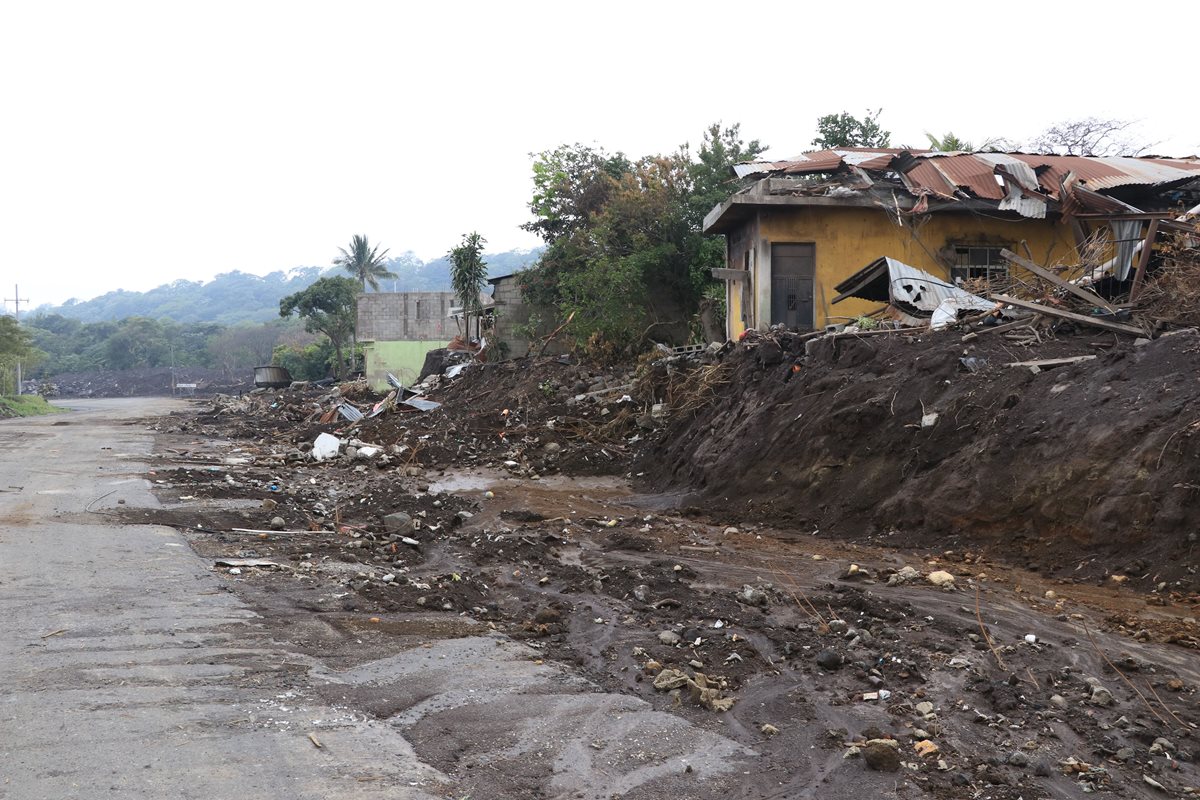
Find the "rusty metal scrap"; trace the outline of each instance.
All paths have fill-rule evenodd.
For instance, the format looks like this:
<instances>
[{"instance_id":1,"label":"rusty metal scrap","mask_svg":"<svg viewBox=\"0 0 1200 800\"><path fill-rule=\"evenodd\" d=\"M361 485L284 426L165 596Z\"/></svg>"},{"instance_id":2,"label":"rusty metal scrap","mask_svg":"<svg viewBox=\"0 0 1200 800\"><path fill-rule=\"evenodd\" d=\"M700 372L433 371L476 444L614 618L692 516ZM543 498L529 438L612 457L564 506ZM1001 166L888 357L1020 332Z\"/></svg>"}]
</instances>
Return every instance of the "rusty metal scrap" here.
<instances>
[{"instance_id":1,"label":"rusty metal scrap","mask_svg":"<svg viewBox=\"0 0 1200 800\"><path fill-rule=\"evenodd\" d=\"M907 191L924 209L928 203L953 203L971 200L995 203L998 210L1011 211L1028 218L1045 218L1048 211L1112 213L1133 208L1102 193L1116 188L1136 186L1163 190L1200 180L1200 158L1094 157L1013 153L956 153L891 149L840 148L802 154L792 159L738 164L734 170L739 177L790 179L771 182L771 193L835 195L829 185L838 184L838 196L850 190L866 193L879 189ZM826 180L812 181L817 176L826 176ZM812 182L795 181L806 177Z\"/></svg>"}]
</instances>

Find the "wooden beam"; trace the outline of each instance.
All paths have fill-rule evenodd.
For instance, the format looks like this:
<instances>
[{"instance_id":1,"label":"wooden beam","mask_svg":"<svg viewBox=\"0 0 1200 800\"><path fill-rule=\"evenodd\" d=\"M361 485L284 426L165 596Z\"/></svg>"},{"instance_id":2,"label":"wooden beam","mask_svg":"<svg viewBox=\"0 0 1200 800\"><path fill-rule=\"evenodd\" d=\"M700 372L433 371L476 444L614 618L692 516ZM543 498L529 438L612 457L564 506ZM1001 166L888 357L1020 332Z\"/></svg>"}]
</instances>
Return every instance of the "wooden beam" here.
<instances>
[{"instance_id":1,"label":"wooden beam","mask_svg":"<svg viewBox=\"0 0 1200 800\"><path fill-rule=\"evenodd\" d=\"M1080 356L1052 359L1034 360L1008 363L1006 366L1013 367L1026 367L1035 366L1041 368L1055 367L1077 363L1084 361L1096 359L1097 355L1084 355Z\"/></svg>"},{"instance_id":2,"label":"wooden beam","mask_svg":"<svg viewBox=\"0 0 1200 800\"><path fill-rule=\"evenodd\" d=\"M749 272L746 270L739 269L711 268L712 277L716 279L726 280L743 281L749 279Z\"/></svg>"},{"instance_id":3,"label":"wooden beam","mask_svg":"<svg viewBox=\"0 0 1200 800\"><path fill-rule=\"evenodd\" d=\"M1089 326L1140 337L1146 335L1143 329L1130 325L1110 321L1105 319L1083 315L1000 294L996 294L989 296L995 301L1031 310L1044 315L1069 320Z\"/></svg>"},{"instance_id":4,"label":"wooden beam","mask_svg":"<svg viewBox=\"0 0 1200 800\"><path fill-rule=\"evenodd\" d=\"M1153 249L1153 244L1158 232L1160 219L1152 219L1149 224L1148 230L1144 241L1130 293L1130 302L1135 303L1141 291L1145 274Z\"/></svg>"},{"instance_id":5,"label":"wooden beam","mask_svg":"<svg viewBox=\"0 0 1200 800\"><path fill-rule=\"evenodd\" d=\"M1045 280L1065 290L1091 304L1100 306L1112 313L1116 313L1116 308L1099 296L1089 291L1067 281L1030 260L1018 255L1004 248L1001 253L1002 257Z\"/></svg>"},{"instance_id":6,"label":"wooden beam","mask_svg":"<svg viewBox=\"0 0 1200 800\"><path fill-rule=\"evenodd\" d=\"M1172 218L1171 212L1139 212L1137 213L1120 213L1116 214L1092 213L1077 214L1076 216L1083 219L1095 219L1103 221L1125 221L1148 220L1158 219L1161 220Z\"/></svg>"}]
</instances>

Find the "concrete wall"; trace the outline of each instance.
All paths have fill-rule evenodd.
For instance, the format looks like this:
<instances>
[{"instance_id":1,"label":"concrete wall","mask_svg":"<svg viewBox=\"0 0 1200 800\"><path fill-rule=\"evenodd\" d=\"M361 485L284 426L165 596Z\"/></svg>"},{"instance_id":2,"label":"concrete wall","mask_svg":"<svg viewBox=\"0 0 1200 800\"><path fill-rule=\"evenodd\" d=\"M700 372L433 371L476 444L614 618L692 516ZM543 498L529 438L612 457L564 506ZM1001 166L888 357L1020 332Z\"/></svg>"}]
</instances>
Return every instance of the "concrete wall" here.
<instances>
[{"instance_id":1,"label":"concrete wall","mask_svg":"<svg viewBox=\"0 0 1200 800\"><path fill-rule=\"evenodd\" d=\"M494 329L491 334L497 342L505 344L508 358L524 357L530 346L528 326L536 315L540 320L535 333L535 339L547 335L558 325L552 309L539 308L526 302L522 296L515 276L508 276L495 281L492 296L495 303ZM547 350L547 354L560 354L568 350L563 340L555 340ZM540 341L535 347L535 353L540 347ZM496 351L488 357L494 358Z\"/></svg>"},{"instance_id":2,"label":"concrete wall","mask_svg":"<svg viewBox=\"0 0 1200 800\"><path fill-rule=\"evenodd\" d=\"M772 243L810 243L815 244L814 327L846 321L878 309L877 303L852 298L835 305L830 304L836 293L832 288L880 256L890 256L949 281L949 268L937 255L943 248L957 244L988 245L1023 252L1022 240L1030 247L1035 261L1045 264L1074 257L1073 238L1068 228L1054 220L1007 219L956 212L943 212L912 219L906 218L902 227L887 212L866 208L796 206L788 207L765 207L743 225L744 232L728 250L731 270L745 267L745 251L751 251L753 309L742 312L749 326L765 330L770 324L771 281L770 256ZM731 318L727 331L735 339L736 326Z\"/></svg>"},{"instance_id":3,"label":"concrete wall","mask_svg":"<svg viewBox=\"0 0 1200 800\"><path fill-rule=\"evenodd\" d=\"M357 296L357 335L364 352L365 377L374 390L387 390L386 374L390 372L406 384L414 382L419 374L428 351L446 346L459 332L457 322L447 317L455 296L449 292L407 292L403 293L365 293Z\"/></svg>"},{"instance_id":4,"label":"concrete wall","mask_svg":"<svg viewBox=\"0 0 1200 800\"><path fill-rule=\"evenodd\" d=\"M447 318L455 297L451 292L407 292L403 293L366 293L358 295L357 316L357 333L359 341L448 341L459 333L456 321Z\"/></svg>"},{"instance_id":5,"label":"concrete wall","mask_svg":"<svg viewBox=\"0 0 1200 800\"><path fill-rule=\"evenodd\" d=\"M424 340L420 341L368 342L363 344L365 377L373 390L386 391L389 387L385 376L390 372L406 385L410 385L416 381L424 364L426 353L431 350L447 346L449 341Z\"/></svg>"}]
</instances>

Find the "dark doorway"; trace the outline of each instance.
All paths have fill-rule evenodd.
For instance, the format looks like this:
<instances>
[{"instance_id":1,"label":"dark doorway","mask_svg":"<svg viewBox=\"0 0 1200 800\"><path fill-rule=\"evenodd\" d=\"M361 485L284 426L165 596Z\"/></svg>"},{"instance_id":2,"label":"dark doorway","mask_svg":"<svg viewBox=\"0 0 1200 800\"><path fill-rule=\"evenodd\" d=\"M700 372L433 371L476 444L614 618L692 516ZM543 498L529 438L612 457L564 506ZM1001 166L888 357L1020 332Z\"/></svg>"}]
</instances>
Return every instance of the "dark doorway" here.
<instances>
[{"instance_id":1,"label":"dark doorway","mask_svg":"<svg viewBox=\"0 0 1200 800\"><path fill-rule=\"evenodd\" d=\"M814 322L814 304L815 246L811 244L771 244L771 274L772 278L771 311L771 324L782 324L789 328L812 329Z\"/></svg>"}]
</instances>

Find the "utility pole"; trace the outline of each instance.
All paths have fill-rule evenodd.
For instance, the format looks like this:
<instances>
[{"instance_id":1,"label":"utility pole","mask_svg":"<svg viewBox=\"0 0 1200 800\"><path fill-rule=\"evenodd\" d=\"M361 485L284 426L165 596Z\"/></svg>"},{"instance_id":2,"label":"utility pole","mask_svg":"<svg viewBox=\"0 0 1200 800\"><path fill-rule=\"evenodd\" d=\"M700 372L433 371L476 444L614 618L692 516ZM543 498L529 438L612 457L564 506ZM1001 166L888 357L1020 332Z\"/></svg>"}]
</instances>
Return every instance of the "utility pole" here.
<instances>
[{"instance_id":1,"label":"utility pole","mask_svg":"<svg viewBox=\"0 0 1200 800\"><path fill-rule=\"evenodd\" d=\"M19 292L19 286L14 284L14 298L5 298L5 302L14 302L14 318L19 327L19 318L20 304L23 302L28 303L30 298L21 298ZM21 362L18 358L16 368L16 395L22 395L22 367Z\"/></svg>"}]
</instances>

